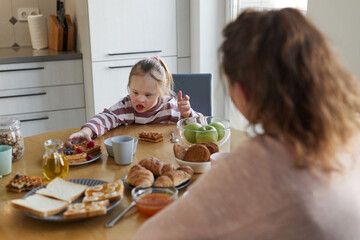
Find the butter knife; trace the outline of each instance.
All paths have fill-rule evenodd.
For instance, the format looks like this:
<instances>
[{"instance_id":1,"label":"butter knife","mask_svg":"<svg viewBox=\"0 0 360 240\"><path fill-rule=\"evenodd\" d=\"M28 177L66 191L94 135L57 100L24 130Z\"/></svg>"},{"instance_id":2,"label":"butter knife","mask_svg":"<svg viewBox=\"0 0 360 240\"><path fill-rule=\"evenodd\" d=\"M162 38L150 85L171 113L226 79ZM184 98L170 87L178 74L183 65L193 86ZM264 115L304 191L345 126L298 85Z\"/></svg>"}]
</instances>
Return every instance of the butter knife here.
<instances>
[{"instance_id":1,"label":"butter knife","mask_svg":"<svg viewBox=\"0 0 360 240\"><path fill-rule=\"evenodd\" d=\"M136 205L134 201L132 201L129 206L117 215L112 219L108 221L105 225L105 226L109 228L114 226L116 222L122 218L126 213Z\"/></svg>"}]
</instances>

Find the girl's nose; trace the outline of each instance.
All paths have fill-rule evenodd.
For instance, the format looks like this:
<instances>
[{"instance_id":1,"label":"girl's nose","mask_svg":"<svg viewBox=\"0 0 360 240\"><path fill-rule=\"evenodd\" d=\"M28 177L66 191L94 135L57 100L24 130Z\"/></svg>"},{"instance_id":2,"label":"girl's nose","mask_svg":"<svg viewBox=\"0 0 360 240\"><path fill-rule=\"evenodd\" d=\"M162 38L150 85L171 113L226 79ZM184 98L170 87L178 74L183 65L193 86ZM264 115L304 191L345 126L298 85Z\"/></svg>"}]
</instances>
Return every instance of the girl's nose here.
<instances>
[{"instance_id":1,"label":"girl's nose","mask_svg":"<svg viewBox=\"0 0 360 240\"><path fill-rule=\"evenodd\" d=\"M145 102L145 96L143 95L139 95L138 97L138 101L141 102Z\"/></svg>"}]
</instances>

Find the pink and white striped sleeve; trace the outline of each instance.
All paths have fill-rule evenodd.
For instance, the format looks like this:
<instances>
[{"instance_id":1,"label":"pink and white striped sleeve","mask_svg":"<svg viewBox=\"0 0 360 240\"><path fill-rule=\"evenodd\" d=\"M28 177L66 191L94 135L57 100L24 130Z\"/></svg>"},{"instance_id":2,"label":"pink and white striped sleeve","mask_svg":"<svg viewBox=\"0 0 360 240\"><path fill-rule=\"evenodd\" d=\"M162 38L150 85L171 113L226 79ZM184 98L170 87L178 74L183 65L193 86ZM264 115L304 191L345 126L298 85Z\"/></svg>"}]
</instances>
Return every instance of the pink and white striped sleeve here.
<instances>
[{"instance_id":1,"label":"pink and white striped sleeve","mask_svg":"<svg viewBox=\"0 0 360 240\"><path fill-rule=\"evenodd\" d=\"M125 124L130 124L134 122L134 116L133 109L129 103L123 99L108 109L104 109L104 111L96 115L87 123L81 127L88 127L92 130L93 134L93 139L104 134L108 131L120 125Z\"/></svg>"},{"instance_id":2,"label":"pink and white striped sleeve","mask_svg":"<svg viewBox=\"0 0 360 240\"><path fill-rule=\"evenodd\" d=\"M191 112L189 116L190 117L196 117L203 116L203 114L195 111L192 109L191 108Z\"/></svg>"}]
</instances>

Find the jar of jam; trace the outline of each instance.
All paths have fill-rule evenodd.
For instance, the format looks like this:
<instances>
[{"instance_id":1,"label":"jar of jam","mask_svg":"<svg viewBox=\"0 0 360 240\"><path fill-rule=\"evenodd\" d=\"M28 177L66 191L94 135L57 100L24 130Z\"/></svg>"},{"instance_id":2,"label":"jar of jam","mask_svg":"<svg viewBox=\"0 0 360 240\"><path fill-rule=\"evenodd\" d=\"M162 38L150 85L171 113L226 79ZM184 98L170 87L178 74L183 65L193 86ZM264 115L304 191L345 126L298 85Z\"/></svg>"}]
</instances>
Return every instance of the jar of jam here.
<instances>
[{"instance_id":1,"label":"jar of jam","mask_svg":"<svg viewBox=\"0 0 360 240\"><path fill-rule=\"evenodd\" d=\"M133 200L134 200L139 211L144 214L151 216L155 214L165 207L170 204L177 199L178 195L178 190L174 187L145 187L140 186L133 188L131 192Z\"/></svg>"},{"instance_id":2,"label":"jar of jam","mask_svg":"<svg viewBox=\"0 0 360 240\"><path fill-rule=\"evenodd\" d=\"M64 178L67 174L69 170L69 164L63 153L63 150L64 144L61 140L57 139L50 139L44 142L45 149L45 153L43 157L43 162L42 167L44 176L49 180L51 180L57 177L59 177Z\"/></svg>"},{"instance_id":3,"label":"jar of jam","mask_svg":"<svg viewBox=\"0 0 360 240\"><path fill-rule=\"evenodd\" d=\"M8 145L12 147L12 163L21 159L24 153L24 141L21 132L20 120L14 117L3 117L1 118L0 119L0 145Z\"/></svg>"}]
</instances>

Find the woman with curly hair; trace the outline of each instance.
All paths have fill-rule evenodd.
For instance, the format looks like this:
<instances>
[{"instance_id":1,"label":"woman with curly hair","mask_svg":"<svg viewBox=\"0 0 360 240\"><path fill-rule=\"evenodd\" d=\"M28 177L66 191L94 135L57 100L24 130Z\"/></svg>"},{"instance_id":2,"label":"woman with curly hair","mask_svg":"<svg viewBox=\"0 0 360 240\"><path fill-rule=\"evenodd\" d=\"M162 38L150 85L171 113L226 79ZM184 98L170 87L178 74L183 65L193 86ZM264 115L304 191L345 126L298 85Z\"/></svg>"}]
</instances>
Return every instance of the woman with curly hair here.
<instances>
[{"instance_id":1,"label":"woman with curly hair","mask_svg":"<svg viewBox=\"0 0 360 240\"><path fill-rule=\"evenodd\" d=\"M180 199L146 222L138 232L137 237L146 236L152 239L299 239L334 239L349 240L360 239L360 137L359 132L360 92L359 83L344 69L330 49L323 34L298 10L288 8L283 10L263 11L246 10L234 21L228 24L223 31L224 41L220 49L222 60L221 66L227 82L230 96L236 107L247 119L251 125L261 124L264 132L249 140L241 143L235 150L218 160L216 165L201 177L190 187L186 196Z\"/></svg>"}]
</instances>

